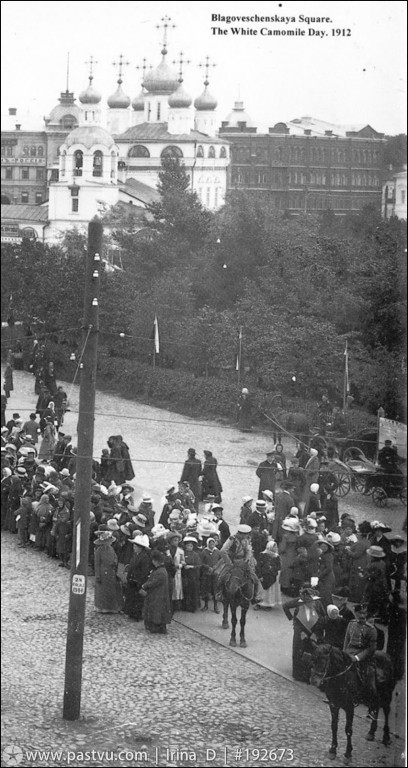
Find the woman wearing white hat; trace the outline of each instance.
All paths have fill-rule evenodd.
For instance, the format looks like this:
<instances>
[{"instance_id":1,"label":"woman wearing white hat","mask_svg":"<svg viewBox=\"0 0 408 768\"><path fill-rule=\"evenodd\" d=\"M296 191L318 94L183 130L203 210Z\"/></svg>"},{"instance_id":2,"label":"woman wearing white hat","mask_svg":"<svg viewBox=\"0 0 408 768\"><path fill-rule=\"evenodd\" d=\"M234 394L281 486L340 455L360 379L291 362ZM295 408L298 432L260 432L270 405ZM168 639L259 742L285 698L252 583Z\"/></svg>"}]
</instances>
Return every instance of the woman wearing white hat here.
<instances>
[{"instance_id":1,"label":"woman wearing white hat","mask_svg":"<svg viewBox=\"0 0 408 768\"><path fill-rule=\"evenodd\" d=\"M101 524L98 529L97 534L97 540L95 543L95 556L94 560L95 570L95 610L101 613L117 613L121 612L123 608L122 591L121 583L117 576L117 571L118 559L113 549L114 536L106 524Z\"/></svg>"},{"instance_id":2,"label":"woman wearing white hat","mask_svg":"<svg viewBox=\"0 0 408 768\"><path fill-rule=\"evenodd\" d=\"M127 584L125 596L125 604L124 611L129 617L135 621L141 621L143 613L144 597L140 593L140 589L147 579L151 569L150 546L148 536L135 531L134 537L130 540L133 548L133 553L129 564L127 567Z\"/></svg>"},{"instance_id":3,"label":"woman wearing white hat","mask_svg":"<svg viewBox=\"0 0 408 768\"><path fill-rule=\"evenodd\" d=\"M282 527L283 535L279 547L279 551L281 562L280 583L281 591L285 594L293 595L293 587L292 583L293 571L293 564L297 555L297 544L299 537L299 529L300 527L298 519L294 517L289 517L283 520Z\"/></svg>"}]
</instances>

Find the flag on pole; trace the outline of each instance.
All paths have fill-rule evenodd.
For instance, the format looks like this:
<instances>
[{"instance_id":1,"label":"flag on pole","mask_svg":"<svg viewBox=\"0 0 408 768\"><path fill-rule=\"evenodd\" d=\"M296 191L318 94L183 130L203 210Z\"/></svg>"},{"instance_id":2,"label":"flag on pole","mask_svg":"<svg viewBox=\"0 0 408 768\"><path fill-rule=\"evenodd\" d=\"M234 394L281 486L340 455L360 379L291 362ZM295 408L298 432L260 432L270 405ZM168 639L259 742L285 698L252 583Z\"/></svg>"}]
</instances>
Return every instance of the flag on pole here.
<instances>
[{"instance_id":1,"label":"flag on pole","mask_svg":"<svg viewBox=\"0 0 408 768\"><path fill-rule=\"evenodd\" d=\"M159 337L159 333L157 316L155 314L153 330L154 350L156 354L158 354L160 350Z\"/></svg>"},{"instance_id":2,"label":"flag on pole","mask_svg":"<svg viewBox=\"0 0 408 768\"><path fill-rule=\"evenodd\" d=\"M238 335L238 347L235 359L235 370L239 372L241 368L242 346L242 327L240 327Z\"/></svg>"}]
</instances>

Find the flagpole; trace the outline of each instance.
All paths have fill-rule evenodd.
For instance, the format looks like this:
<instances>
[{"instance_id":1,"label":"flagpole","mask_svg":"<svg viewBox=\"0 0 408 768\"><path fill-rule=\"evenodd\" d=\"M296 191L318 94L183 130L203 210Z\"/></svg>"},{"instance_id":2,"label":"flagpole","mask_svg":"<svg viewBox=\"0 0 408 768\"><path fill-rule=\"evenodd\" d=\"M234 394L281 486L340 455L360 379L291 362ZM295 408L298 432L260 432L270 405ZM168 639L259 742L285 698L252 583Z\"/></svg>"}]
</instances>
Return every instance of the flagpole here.
<instances>
[{"instance_id":1,"label":"flagpole","mask_svg":"<svg viewBox=\"0 0 408 768\"><path fill-rule=\"evenodd\" d=\"M346 339L346 345L344 354L345 360L344 374L343 393L343 411L345 412L347 407L348 373L348 343Z\"/></svg>"},{"instance_id":2,"label":"flagpole","mask_svg":"<svg viewBox=\"0 0 408 768\"><path fill-rule=\"evenodd\" d=\"M239 332L239 340L238 361L238 385L240 385L240 379L241 365L242 345L242 327L241 325Z\"/></svg>"}]
</instances>

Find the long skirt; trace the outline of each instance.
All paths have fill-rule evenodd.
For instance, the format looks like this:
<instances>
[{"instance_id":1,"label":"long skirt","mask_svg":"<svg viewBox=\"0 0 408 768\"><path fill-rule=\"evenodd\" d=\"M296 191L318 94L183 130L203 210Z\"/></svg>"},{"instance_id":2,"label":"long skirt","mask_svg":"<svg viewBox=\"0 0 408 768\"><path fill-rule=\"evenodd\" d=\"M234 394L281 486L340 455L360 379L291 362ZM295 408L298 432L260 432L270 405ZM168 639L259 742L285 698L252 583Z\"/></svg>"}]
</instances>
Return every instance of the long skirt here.
<instances>
[{"instance_id":1,"label":"long skirt","mask_svg":"<svg viewBox=\"0 0 408 768\"><path fill-rule=\"evenodd\" d=\"M143 616L144 596L140 595L139 592L141 585L131 582L126 585L124 612L131 618L137 621L141 620Z\"/></svg>"},{"instance_id":2,"label":"long skirt","mask_svg":"<svg viewBox=\"0 0 408 768\"><path fill-rule=\"evenodd\" d=\"M279 579L277 579L274 584L269 587L268 589L264 590L260 584L258 590L257 597L262 599L258 604L258 608L271 608L282 605L282 599L280 586Z\"/></svg>"}]
</instances>

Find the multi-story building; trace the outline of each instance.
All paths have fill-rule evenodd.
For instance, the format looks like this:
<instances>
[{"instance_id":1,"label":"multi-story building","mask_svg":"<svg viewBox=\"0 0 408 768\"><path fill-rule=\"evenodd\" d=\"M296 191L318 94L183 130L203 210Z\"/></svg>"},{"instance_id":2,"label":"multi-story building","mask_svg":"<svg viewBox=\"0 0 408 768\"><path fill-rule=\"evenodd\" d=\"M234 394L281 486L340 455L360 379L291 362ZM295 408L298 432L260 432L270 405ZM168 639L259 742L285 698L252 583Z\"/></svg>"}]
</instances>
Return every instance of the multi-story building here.
<instances>
[{"instance_id":1,"label":"multi-story building","mask_svg":"<svg viewBox=\"0 0 408 768\"><path fill-rule=\"evenodd\" d=\"M355 129L333 125L308 117L277 123L265 134L258 134L244 110L242 102L236 102L234 109L221 126L218 136L227 138L231 146L231 160L229 170L228 191L244 190L268 200L273 207L294 213L330 210L339 215L359 210L370 203L380 209L382 181L382 154L385 141L384 136L369 126Z\"/></svg>"},{"instance_id":2,"label":"multi-story building","mask_svg":"<svg viewBox=\"0 0 408 768\"><path fill-rule=\"evenodd\" d=\"M386 220L393 216L406 220L407 218L407 169L405 165L403 170L389 175L383 186L382 195L382 215Z\"/></svg>"}]
</instances>

